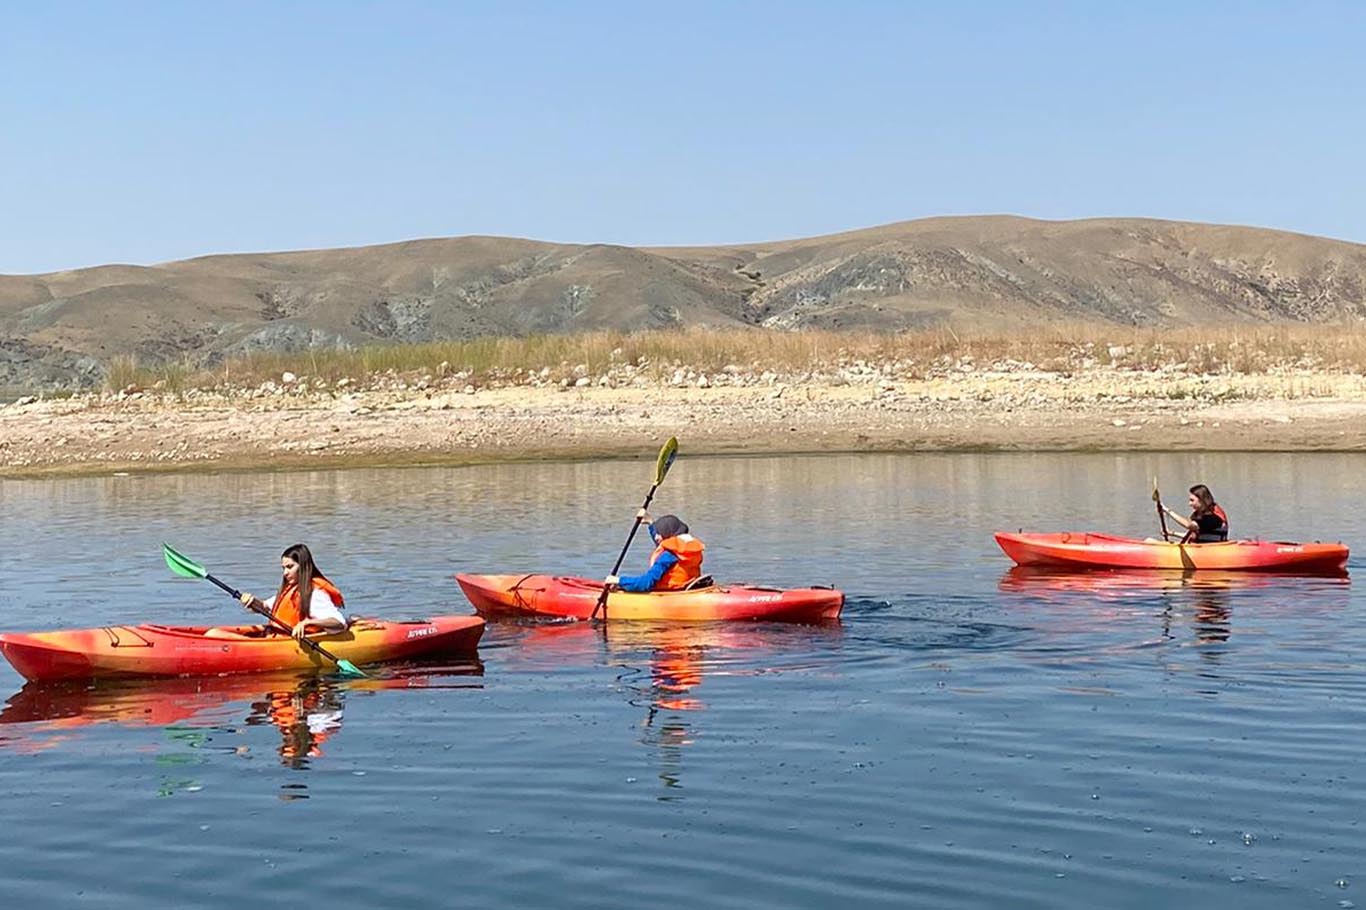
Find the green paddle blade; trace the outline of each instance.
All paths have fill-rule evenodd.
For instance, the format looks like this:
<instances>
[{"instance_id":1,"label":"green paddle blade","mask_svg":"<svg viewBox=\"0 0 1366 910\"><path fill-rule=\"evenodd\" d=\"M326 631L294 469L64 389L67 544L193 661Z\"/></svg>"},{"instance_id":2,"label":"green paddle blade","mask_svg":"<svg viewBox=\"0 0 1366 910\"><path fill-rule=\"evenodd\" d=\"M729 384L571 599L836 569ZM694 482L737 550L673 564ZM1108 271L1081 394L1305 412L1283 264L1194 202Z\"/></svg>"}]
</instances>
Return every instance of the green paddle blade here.
<instances>
[{"instance_id":1,"label":"green paddle blade","mask_svg":"<svg viewBox=\"0 0 1366 910\"><path fill-rule=\"evenodd\" d=\"M167 566L173 573L184 577L202 579L206 578L208 574L206 569L177 551L167 544L163 544L163 555Z\"/></svg>"},{"instance_id":2,"label":"green paddle blade","mask_svg":"<svg viewBox=\"0 0 1366 910\"><path fill-rule=\"evenodd\" d=\"M1157 477L1153 478L1152 500L1156 503L1160 502L1160 497Z\"/></svg>"},{"instance_id":3,"label":"green paddle blade","mask_svg":"<svg viewBox=\"0 0 1366 910\"><path fill-rule=\"evenodd\" d=\"M661 484L677 456L678 444L676 437L670 437L661 449L658 456L656 468L655 485Z\"/></svg>"},{"instance_id":4,"label":"green paddle blade","mask_svg":"<svg viewBox=\"0 0 1366 910\"><path fill-rule=\"evenodd\" d=\"M337 668L343 673L349 676L364 677L368 675L348 660L344 659L337 659Z\"/></svg>"}]
</instances>

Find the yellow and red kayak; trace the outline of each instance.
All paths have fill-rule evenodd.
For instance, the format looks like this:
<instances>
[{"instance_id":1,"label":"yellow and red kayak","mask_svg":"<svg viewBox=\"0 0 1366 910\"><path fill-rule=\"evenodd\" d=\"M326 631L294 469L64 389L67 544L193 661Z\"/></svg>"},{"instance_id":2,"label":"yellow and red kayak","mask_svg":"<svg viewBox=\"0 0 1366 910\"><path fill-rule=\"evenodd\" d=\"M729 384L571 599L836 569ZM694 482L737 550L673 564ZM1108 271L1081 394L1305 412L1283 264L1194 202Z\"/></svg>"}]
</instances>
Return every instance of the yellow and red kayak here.
<instances>
[{"instance_id":1,"label":"yellow and red kayak","mask_svg":"<svg viewBox=\"0 0 1366 910\"><path fill-rule=\"evenodd\" d=\"M1076 568L1156 569L1338 573L1345 572L1349 551L1342 543L1306 543L1254 540L1186 544L1082 532L1040 533L997 532L995 538L1005 554L1021 566L1044 566Z\"/></svg>"},{"instance_id":2,"label":"yellow and red kayak","mask_svg":"<svg viewBox=\"0 0 1366 910\"><path fill-rule=\"evenodd\" d=\"M279 670L332 670L333 662L283 634L258 635L258 626L182 627L145 624L43 632L0 634L0 651L23 677L34 680L211 675ZM445 615L428 619L396 621L356 617L345 632L311 637L335 657L357 665L443 654L472 653L483 632L484 620L476 616Z\"/></svg>"},{"instance_id":3,"label":"yellow and red kayak","mask_svg":"<svg viewBox=\"0 0 1366 910\"><path fill-rule=\"evenodd\" d=\"M605 617L614 620L706 621L733 620L767 620L810 623L838 619L844 603L843 592L829 588L782 589L739 584L713 585L692 590L640 593L613 591L607 597ZM591 618L603 588L601 581L582 578L539 575L494 575L458 574L456 580L479 614L489 617Z\"/></svg>"}]
</instances>

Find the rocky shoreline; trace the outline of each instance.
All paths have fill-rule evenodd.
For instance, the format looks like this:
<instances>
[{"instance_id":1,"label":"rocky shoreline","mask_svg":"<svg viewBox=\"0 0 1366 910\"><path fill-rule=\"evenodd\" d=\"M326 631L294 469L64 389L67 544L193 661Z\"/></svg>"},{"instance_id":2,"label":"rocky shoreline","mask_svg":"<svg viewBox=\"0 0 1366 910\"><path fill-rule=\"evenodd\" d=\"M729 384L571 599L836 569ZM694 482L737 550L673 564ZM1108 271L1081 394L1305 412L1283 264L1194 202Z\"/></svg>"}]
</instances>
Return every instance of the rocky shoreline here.
<instances>
[{"instance_id":1,"label":"rocky shoreline","mask_svg":"<svg viewBox=\"0 0 1366 910\"><path fill-rule=\"evenodd\" d=\"M327 382L288 374L250 388L170 390L136 388L47 399L28 396L0 408L0 476L15 477L162 470L263 469L629 456L652 453L664 437L677 435L690 454L958 450L1366 450L1366 376L1309 369L1207 374L1173 368L1141 371L1096 367L1057 373L1017 362L982 364L960 361L912 374L895 363L853 363L822 371L785 374L728 368L709 374L686 368L650 373L627 365L593 376L581 365L554 379L545 371L492 380L461 373L381 376L362 386L350 378Z\"/></svg>"}]
</instances>

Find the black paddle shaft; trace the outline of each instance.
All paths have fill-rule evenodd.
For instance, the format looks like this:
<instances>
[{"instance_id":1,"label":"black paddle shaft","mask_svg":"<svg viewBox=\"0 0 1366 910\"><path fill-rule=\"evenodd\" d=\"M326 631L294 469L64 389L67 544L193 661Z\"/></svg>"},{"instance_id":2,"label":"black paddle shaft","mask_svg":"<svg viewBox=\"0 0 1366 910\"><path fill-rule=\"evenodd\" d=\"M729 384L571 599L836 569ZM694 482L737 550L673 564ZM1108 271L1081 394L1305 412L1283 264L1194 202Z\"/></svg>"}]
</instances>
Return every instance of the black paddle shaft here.
<instances>
[{"instance_id":1,"label":"black paddle shaft","mask_svg":"<svg viewBox=\"0 0 1366 910\"><path fill-rule=\"evenodd\" d=\"M271 627L292 636L292 630L275 618L268 609L248 605L250 609L265 617ZM337 665L341 660L315 642L305 637L297 640ZM241 592L212 575L206 573L204 577L217 586L237 599L241 599Z\"/></svg>"},{"instance_id":2,"label":"black paddle shaft","mask_svg":"<svg viewBox=\"0 0 1366 910\"><path fill-rule=\"evenodd\" d=\"M1170 541L1171 537L1166 521L1165 510L1159 499L1156 504L1156 508L1158 515L1163 536L1164 541Z\"/></svg>"},{"instance_id":3,"label":"black paddle shaft","mask_svg":"<svg viewBox=\"0 0 1366 910\"><path fill-rule=\"evenodd\" d=\"M206 573L204 577L211 582L235 598L240 600L241 596L241 592L220 580L211 574Z\"/></svg>"},{"instance_id":4,"label":"black paddle shaft","mask_svg":"<svg viewBox=\"0 0 1366 910\"><path fill-rule=\"evenodd\" d=\"M610 574L617 575L633 541L634 536L641 523L641 519L638 514L634 522L625 544L618 557ZM658 483L651 487L641 507L642 510L647 510L658 487Z\"/></svg>"},{"instance_id":5,"label":"black paddle shaft","mask_svg":"<svg viewBox=\"0 0 1366 910\"><path fill-rule=\"evenodd\" d=\"M1166 511L1161 501L1160 493L1157 484L1156 478L1154 478L1152 497L1159 520L1164 541L1170 541L1171 535L1169 532L1166 520Z\"/></svg>"},{"instance_id":6,"label":"black paddle shaft","mask_svg":"<svg viewBox=\"0 0 1366 910\"><path fill-rule=\"evenodd\" d=\"M641 523L641 517L637 514L630 532L610 574L617 575L633 541L635 535ZM605 608L608 595L608 589L605 584L589 620L595 619L601 609L605 615ZM648 508L659 485L658 481L651 486L641 507L642 511Z\"/></svg>"}]
</instances>

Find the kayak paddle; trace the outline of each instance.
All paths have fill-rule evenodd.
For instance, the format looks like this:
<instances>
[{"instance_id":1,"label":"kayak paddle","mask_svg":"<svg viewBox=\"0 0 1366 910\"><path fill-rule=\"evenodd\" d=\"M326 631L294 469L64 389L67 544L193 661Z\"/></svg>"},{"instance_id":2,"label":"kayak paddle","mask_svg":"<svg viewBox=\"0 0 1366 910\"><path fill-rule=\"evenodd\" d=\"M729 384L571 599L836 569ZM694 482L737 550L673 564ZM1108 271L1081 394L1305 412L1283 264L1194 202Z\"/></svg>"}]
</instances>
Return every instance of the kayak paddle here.
<instances>
[{"instance_id":1,"label":"kayak paddle","mask_svg":"<svg viewBox=\"0 0 1366 910\"><path fill-rule=\"evenodd\" d=\"M1161 502L1157 479L1155 475L1153 482L1152 498L1155 504L1160 523L1164 541L1170 541L1171 537L1167 526L1164 509Z\"/></svg>"},{"instance_id":2,"label":"kayak paddle","mask_svg":"<svg viewBox=\"0 0 1366 910\"><path fill-rule=\"evenodd\" d=\"M654 482L646 496L641 510L648 509L656 490L663 481L676 457L678 446L676 437L670 437L662 447L658 455ZM638 513L631 530L610 574L617 575L641 521ZM606 603L609 592L605 584L589 619L590 621L596 619L600 609L606 619Z\"/></svg>"},{"instance_id":3,"label":"kayak paddle","mask_svg":"<svg viewBox=\"0 0 1366 910\"><path fill-rule=\"evenodd\" d=\"M166 564L173 573L183 577L207 580L240 601L241 592L225 583L211 574L203 567L177 551L167 544L163 544L163 553ZM305 637L297 641L334 663L341 672L347 675L365 677L365 673L348 660L337 657L317 643ZM272 616L269 610L254 605L249 608L265 617L272 627L287 634L291 634L291 630Z\"/></svg>"}]
</instances>

